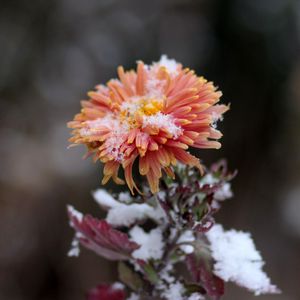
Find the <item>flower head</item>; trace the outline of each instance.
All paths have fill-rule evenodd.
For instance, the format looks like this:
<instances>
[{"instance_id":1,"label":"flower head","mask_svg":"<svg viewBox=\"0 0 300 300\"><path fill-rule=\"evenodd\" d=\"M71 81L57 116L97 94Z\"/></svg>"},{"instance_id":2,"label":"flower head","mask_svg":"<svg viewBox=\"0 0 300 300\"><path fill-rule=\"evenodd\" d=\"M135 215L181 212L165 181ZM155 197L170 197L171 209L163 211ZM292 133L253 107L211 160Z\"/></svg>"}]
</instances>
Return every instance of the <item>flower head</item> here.
<instances>
[{"instance_id":1,"label":"flower head","mask_svg":"<svg viewBox=\"0 0 300 300\"><path fill-rule=\"evenodd\" d=\"M123 166L125 179L132 193L138 189L132 177L132 170L134 162L138 159L139 169L140 174L146 176L153 194L158 192L159 179L162 175L162 170L169 176L174 177L173 167L179 162L191 166L196 166L201 170L200 160L187 151L189 147L200 148L219 148L221 144L217 140L223 135L215 128L216 121L222 118L222 114L229 109L227 105L216 105L222 95L211 82L207 82L203 77L197 77L192 70L184 69L181 64L162 55L160 61L148 66L141 61L137 62L137 70L124 71L123 67L118 68L119 79L111 79L106 86L102 85L97 86L95 91L88 92L89 100L82 101L82 111L76 115L73 121L68 123L69 127L74 129L70 141L75 144L83 144L87 146L89 154L94 154L94 158L104 163L104 177L102 181L104 185L111 177L118 185L125 182L118 177L119 166Z\"/></svg>"}]
</instances>

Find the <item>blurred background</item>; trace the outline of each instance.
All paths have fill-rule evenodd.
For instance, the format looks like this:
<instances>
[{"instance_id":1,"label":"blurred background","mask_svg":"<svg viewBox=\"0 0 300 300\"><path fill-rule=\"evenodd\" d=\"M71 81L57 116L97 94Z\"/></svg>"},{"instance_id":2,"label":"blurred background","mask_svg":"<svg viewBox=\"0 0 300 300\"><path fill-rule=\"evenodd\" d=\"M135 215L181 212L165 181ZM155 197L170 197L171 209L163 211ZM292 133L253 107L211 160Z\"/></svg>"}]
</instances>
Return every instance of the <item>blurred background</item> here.
<instances>
[{"instance_id":1,"label":"blurred background","mask_svg":"<svg viewBox=\"0 0 300 300\"><path fill-rule=\"evenodd\" d=\"M116 276L115 266L84 249L79 259L68 258L67 254L73 233L68 224L65 207L68 202L81 211L100 216L101 212L93 202L90 192L100 186L101 167L90 160L80 160L86 149L80 147L67 150L69 131L65 125L80 108L79 100L86 98L86 92L98 84L116 76L116 67L121 64L128 68L134 67L136 60L141 59L148 63L159 60L161 54L166 54L211 80L224 92L223 103L231 103L231 111L227 113L221 127L224 133L223 146L220 151L200 151L199 155L207 165L220 158L227 157L231 169L238 169L239 173L233 184L235 197L226 203L216 219L228 229L232 227L252 232L256 243L267 263L265 269L273 280L284 292L278 296L263 296L259 299L300 300L300 160L300 61L299 52L300 30L300 2L291 0L154 0L148 1L130 0L33 0L29 1L1 0L0 5L0 254L0 299L9 300L84 299L84 292L102 281L112 281ZM249 292L228 284L226 299L255 299Z\"/></svg>"}]
</instances>

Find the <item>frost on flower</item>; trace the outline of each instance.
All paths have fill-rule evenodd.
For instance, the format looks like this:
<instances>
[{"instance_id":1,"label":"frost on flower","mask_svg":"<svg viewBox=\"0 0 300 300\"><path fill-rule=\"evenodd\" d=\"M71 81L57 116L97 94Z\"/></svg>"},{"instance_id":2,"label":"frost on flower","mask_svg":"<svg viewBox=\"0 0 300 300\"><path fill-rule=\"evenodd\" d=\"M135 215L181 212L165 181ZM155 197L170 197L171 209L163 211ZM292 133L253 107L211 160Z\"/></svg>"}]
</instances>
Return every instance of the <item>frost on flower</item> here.
<instances>
[{"instance_id":1,"label":"frost on flower","mask_svg":"<svg viewBox=\"0 0 300 300\"><path fill-rule=\"evenodd\" d=\"M256 249L249 233L234 230L224 231L221 225L216 224L212 228L206 235L210 243L210 248L212 252L212 255L215 261L214 270L215 274L221 277L225 281L232 281L252 291L257 295L268 293L278 293L279 291L276 286L272 285L268 276L262 270L264 263L260 254Z\"/></svg>"},{"instance_id":2,"label":"frost on flower","mask_svg":"<svg viewBox=\"0 0 300 300\"><path fill-rule=\"evenodd\" d=\"M160 228L153 229L147 234L140 226L135 226L130 230L129 235L131 236L131 240L138 244L142 246L131 254L134 258L143 260L154 259L158 259L162 258L164 248L164 244L162 236L162 232Z\"/></svg>"},{"instance_id":3,"label":"frost on flower","mask_svg":"<svg viewBox=\"0 0 300 300\"><path fill-rule=\"evenodd\" d=\"M152 193L157 193L159 189L159 180L162 176L162 170L170 177L174 178L174 166L180 163L201 169L200 160L188 152L188 148L220 148L219 140L222 135L215 127L216 123L229 108L225 105L216 105L222 95L211 82L207 82L203 77L199 77L191 70L183 67L173 59L169 59L164 54L160 60L149 66L138 60L136 71L124 71L123 67L118 68L119 79L112 79L105 85L97 85L95 90L88 93L88 100L82 101L82 109L68 125L73 131L70 141L74 144L83 144L87 146L88 154L93 154L95 159L105 163L103 185L111 178L119 185L125 182L117 175L121 166L124 170L125 181L133 194L138 188L132 177L132 170L134 162L138 159L139 173L147 178Z\"/></svg>"}]
</instances>

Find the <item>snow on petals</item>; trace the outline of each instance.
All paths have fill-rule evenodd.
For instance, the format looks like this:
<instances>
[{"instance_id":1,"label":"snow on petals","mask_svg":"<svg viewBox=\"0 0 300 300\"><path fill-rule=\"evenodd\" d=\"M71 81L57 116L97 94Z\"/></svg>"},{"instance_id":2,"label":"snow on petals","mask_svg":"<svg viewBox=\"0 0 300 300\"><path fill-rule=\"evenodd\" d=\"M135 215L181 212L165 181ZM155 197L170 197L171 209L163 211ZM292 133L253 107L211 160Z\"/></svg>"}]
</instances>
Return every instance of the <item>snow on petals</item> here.
<instances>
[{"instance_id":1,"label":"snow on petals","mask_svg":"<svg viewBox=\"0 0 300 300\"><path fill-rule=\"evenodd\" d=\"M184 67L179 63L163 54L159 61L147 66L142 61L138 61L136 70L125 71L122 66L118 68L118 79L109 80L106 86L100 85L96 86L95 90L88 93L88 99L81 102L82 109L67 126L73 129L70 141L73 145L84 144L88 150L87 155L94 155L94 161L98 160L105 164L103 172L103 185L112 179L119 185L125 182L118 176L120 167L124 169L125 180L132 194L135 190L139 191L132 174L133 165L138 159L139 173L147 178L152 193L157 193L159 189L159 181L164 171L169 177L174 177L174 167L179 163L201 169L200 160L187 151L189 147L206 149L211 148L219 149L221 145L218 141L222 135L215 127L217 121L230 107L217 104L222 94L212 83L196 75L194 71Z\"/></svg>"},{"instance_id":2,"label":"snow on petals","mask_svg":"<svg viewBox=\"0 0 300 300\"><path fill-rule=\"evenodd\" d=\"M254 292L257 295L269 293L280 293L276 286L272 285L268 276L262 270L264 263L260 254L256 249L253 241L249 233L233 230L225 231L220 224L215 224L206 234L209 241L212 254L215 261L214 268L214 273L225 281L231 281Z\"/></svg>"},{"instance_id":3,"label":"snow on petals","mask_svg":"<svg viewBox=\"0 0 300 300\"><path fill-rule=\"evenodd\" d=\"M166 114L161 114L163 113L159 112L155 114L150 116L144 116L143 121L143 127L149 126L153 126L153 127L165 129L166 131L172 135L173 139L177 139L182 133L183 132L181 127L176 125L175 123L175 119L170 115Z\"/></svg>"}]
</instances>

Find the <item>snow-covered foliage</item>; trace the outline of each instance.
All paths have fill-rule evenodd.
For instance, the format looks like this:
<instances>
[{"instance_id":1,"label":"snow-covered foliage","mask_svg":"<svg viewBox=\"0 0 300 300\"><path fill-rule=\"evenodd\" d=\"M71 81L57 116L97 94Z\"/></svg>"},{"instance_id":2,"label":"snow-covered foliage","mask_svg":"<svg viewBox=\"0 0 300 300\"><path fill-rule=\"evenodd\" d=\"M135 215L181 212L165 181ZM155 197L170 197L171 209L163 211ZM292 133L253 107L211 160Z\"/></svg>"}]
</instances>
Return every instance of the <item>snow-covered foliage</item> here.
<instances>
[{"instance_id":1,"label":"snow-covered foliage","mask_svg":"<svg viewBox=\"0 0 300 300\"><path fill-rule=\"evenodd\" d=\"M257 295L269 293L276 293L280 291L273 285L272 285L269 278L262 269L264 262L260 254L256 249L250 234L240 231L233 230L225 231L220 224L215 224L206 234L207 237L210 243L210 248L215 261L214 268L214 273L225 281L232 281L252 291Z\"/></svg>"},{"instance_id":2,"label":"snow-covered foliage","mask_svg":"<svg viewBox=\"0 0 300 300\"><path fill-rule=\"evenodd\" d=\"M147 218L153 219L159 223L162 222L165 217L164 213L160 206L153 207L146 203L133 203L129 204L123 203L114 199L109 193L102 189L97 189L93 194L95 201L102 207L108 209L108 213L106 219L109 224L116 226L129 226L139 221L143 220ZM124 194L120 197L124 200ZM125 198L129 202L129 198Z\"/></svg>"},{"instance_id":3,"label":"snow-covered foliage","mask_svg":"<svg viewBox=\"0 0 300 300\"><path fill-rule=\"evenodd\" d=\"M162 258L164 246L162 234L162 230L159 228L153 229L147 234L140 226L134 226L129 232L132 241L142 246L136 250L132 254L133 258L138 259L144 260L155 259L160 259Z\"/></svg>"},{"instance_id":4,"label":"snow-covered foliage","mask_svg":"<svg viewBox=\"0 0 300 300\"><path fill-rule=\"evenodd\" d=\"M150 299L175 300L191 300L220 299L224 293L224 282L231 281L254 292L255 296L266 293L277 293L278 289L271 283L269 278L262 270L264 263L260 254L256 249L252 240L250 234L234 230L224 231L221 225L215 224L214 216L226 199L231 198L233 194L230 183L235 174L227 172L225 161L222 161L207 169L203 177L196 169L189 169L181 165L176 170L176 181L165 180L158 193L154 195L145 187L143 191L143 195L133 196L125 192L115 195L100 188L92 193L97 204L107 212L105 220L98 220L88 215L83 215L70 206L68 208L71 226L75 229L75 236L69 254L71 256L79 256L79 244L110 260L119 260L119 277L122 284L118 283L111 285L101 285L91 290L88 300L108 299L113 300L142 300L146 296ZM184 276L178 272L177 265L182 265L186 268L188 276Z\"/></svg>"}]
</instances>

